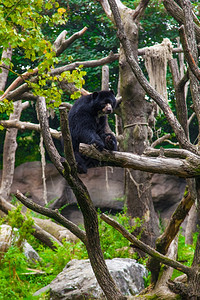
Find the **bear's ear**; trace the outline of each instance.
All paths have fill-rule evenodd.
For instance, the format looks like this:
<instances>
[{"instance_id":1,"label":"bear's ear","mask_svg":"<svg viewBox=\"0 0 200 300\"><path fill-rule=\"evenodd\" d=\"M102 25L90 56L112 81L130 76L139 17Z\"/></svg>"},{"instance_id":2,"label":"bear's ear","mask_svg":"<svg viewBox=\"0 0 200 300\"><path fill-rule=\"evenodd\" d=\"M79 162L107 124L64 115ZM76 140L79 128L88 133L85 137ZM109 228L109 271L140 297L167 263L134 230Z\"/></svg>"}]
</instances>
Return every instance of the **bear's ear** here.
<instances>
[{"instance_id":1,"label":"bear's ear","mask_svg":"<svg viewBox=\"0 0 200 300\"><path fill-rule=\"evenodd\" d=\"M112 90L109 91L114 95L114 91Z\"/></svg>"},{"instance_id":2,"label":"bear's ear","mask_svg":"<svg viewBox=\"0 0 200 300\"><path fill-rule=\"evenodd\" d=\"M93 92L92 97L94 99L96 99L98 96L98 92Z\"/></svg>"}]
</instances>

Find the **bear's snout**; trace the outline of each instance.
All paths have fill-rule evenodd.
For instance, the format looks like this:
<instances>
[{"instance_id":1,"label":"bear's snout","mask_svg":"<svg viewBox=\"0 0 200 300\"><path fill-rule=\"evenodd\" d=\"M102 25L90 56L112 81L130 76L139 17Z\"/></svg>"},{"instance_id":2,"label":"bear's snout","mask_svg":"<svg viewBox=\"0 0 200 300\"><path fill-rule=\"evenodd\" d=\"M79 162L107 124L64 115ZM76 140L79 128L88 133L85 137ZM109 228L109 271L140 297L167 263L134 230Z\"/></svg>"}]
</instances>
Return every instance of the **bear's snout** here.
<instances>
[{"instance_id":1,"label":"bear's snout","mask_svg":"<svg viewBox=\"0 0 200 300\"><path fill-rule=\"evenodd\" d=\"M103 109L102 111L106 114L109 114L113 112L113 109L110 103L107 103Z\"/></svg>"}]
</instances>

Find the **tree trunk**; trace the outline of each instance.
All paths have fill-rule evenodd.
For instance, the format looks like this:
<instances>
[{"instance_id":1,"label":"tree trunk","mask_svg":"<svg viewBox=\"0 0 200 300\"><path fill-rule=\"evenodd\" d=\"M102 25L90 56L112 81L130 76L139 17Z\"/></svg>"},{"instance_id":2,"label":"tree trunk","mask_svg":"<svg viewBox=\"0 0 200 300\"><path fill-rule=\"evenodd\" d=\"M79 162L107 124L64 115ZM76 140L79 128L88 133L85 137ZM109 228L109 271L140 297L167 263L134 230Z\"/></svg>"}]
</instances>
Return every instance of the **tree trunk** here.
<instances>
[{"instance_id":1,"label":"tree trunk","mask_svg":"<svg viewBox=\"0 0 200 300\"><path fill-rule=\"evenodd\" d=\"M141 155L147 146L148 133L147 112L147 105L145 99L145 93L135 77L127 61L122 47L120 47L120 57L119 61L120 71L119 80L120 86L119 91L122 98L121 109L121 113L124 129L124 138L122 146L123 150L126 151ZM137 217L144 221L143 225L135 232L137 234L142 232L141 239L150 245L154 245L155 239L158 233L158 226L157 217L154 210L151 194L150 174L137 170L127 170L126 175L126 200L129 216L131 216L134 225L134 218ZM123 20L126 38L132 41L131 47L135 57L137 57L138 49L138 24L133 21L133 10L124 10L119 11Z\"/></svg>"},{"instance_id":2,"label":"tree trunk","mask_svg":"<svg viewBox=\"0 0 200 300\"><path fill-rule=\"evenodd\" d=\"M4 67L2 68L1 69L2 73L1 71L0 82L0 90L4 91L7 81L7 79L9 71L9 66L7 65L3 62L2 61L2 66ZM2 56L1 58L2 60L3 61L3 59L9 59L11 61L12 54L12 50L11 47L10 47L5 50L3 50Z\"/></svg>"},{"instance_id":3,"label":"tree trunk","mask_svg":"<svg viewBox=\"0 0 200 300\"><path fill-rule=\"evenodd\" d=\"M17 148L17 144L16 140L18 129L14 128L9 128L11 129L7 129L6 135L4 143L3 154L3 169L1 183L0 194L4 199L8 200L10 193L11 187L13 180L14 171L15 165L15 153ZM9 119L10 121L15 120L19 120L21 115L22 108L22 104L21 101L16 101L18 102L14 102L14 110Z\"/></svg>"}]
</instances>

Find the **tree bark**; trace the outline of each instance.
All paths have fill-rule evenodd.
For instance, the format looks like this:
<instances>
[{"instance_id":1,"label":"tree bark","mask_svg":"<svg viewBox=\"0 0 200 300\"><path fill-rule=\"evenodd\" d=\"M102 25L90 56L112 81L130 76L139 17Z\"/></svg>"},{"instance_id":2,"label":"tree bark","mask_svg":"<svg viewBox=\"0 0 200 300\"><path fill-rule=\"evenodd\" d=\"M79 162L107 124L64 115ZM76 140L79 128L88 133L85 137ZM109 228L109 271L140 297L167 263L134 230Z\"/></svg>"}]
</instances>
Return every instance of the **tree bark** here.
<instances>
[{"instance_id":1,"label":"tree bark","mask_svg":"<svg viewBox=\"0 0 200 300\"><path fill-rule=\"evenodd\" d=\"M192 177L199 176L200 172L200 161L199 157L187 151L182 150L178 151L169 151L175 158L169 158L164 156L152 157L147 157L135 154L124 152L114 152L104 151L100 152L92 145L80 144L79 148L81 153L88 156L107 163L107 165L126 168L144 171L153 173L168 174L188 178ZM160 151L156 149L156 154ZM170 149L166 149L167 154ZM182 154L184 157L180 158ZM165 150L162 152L165 153ZM180 156L178 155L180 152Z\"/></svg>"},{"instance_id":2,"label":"tree bark","mask_svg":"<svg viewBox=\"0 0 200 300\"><path fill-rule=\"evenodd\" d=\"M2 62L3 68L1 68L2 73L1 71L0 82L0 90L4 91L7 81L8 74L9 72L9 66L3 62ZM11 47L8 48L3 50L2 56L1 59L3 61L3 59L9 59L7 60L11 61L12 55L12 51Z\"/></svg>"},{"instance_id":3,"label":"tree bark","mask_svg":"<svg viewBox=\"0 0 200 300\"><path fill-rule=\"evenodd\" d=\"M135 76L133 74L125 55L122 45L120 45L119 60L119 88L118 86L119 95L122 99L120 114L124 128L123 134L124 138L122 143L120 143L120 148L126 151L141 155L143 152L147 144L148 133L147 112L146 102L144 98L145 93ZM151 196L150 174L142 172L138 170L127 170L126 175L126 202L128 210L128 213L132 220L131 222L133 226L135 220L133 219L137 217L143 220L143 225L139 230L142 234L141 238L151 245L155 243L155 238L158 233L158 226L157 217L155 213ZM149 1L143 1L136 11L130 9L122 4L121 1L117 1L117 5L122 19L126 37L131 41L131 52L136 58L138 54L138 18L146 6ZM113 20L113 17L105 1L101 1L107 15Z\"/></svg>"},{"instance_id":4,"label":"tree bark","mask_svg":"<svg viewBox=\"0 0 200 300\"><path fill-rule=\"evenodd\" d=\"M68 137L70 135L68 126L67 113L61 108L61 129L63 129L64 148L66 153L66 159L60 157L56 149L52 139L47 118L46 105L44 97L38 97L38 102L37 102L40 125L46 148L52 161L62 176L65 178L75 194L76 198L84 217L84 225L87 237L85 242L90 262L98 282L105 294L108 300L118 300L127 299L121 293L117 287L109 272L104 259L100 244L97 214L87 189L77 175L76 166L73 155L71 142Z\"/></svg>"},{"instance_id":5,"label":"tree bark","mask_svg":"<svg viewBox=\"0 0 200 300\"><path fill-rule=\"evenodd\" d=\"M3 169L1 183L0 194L3 198L7 200L9 198L10 194L11 187L13 180L14 171L15 165L15 155L17 147L17 143L16 140L18 129L14 128L10 128L12 129L7 130L4 142L3 155ZM14 103L14 110L9 119L11 121L18 121L20 118L22 109L22 105L21 101L18 101Z\"/></svg>"}]
</instances>

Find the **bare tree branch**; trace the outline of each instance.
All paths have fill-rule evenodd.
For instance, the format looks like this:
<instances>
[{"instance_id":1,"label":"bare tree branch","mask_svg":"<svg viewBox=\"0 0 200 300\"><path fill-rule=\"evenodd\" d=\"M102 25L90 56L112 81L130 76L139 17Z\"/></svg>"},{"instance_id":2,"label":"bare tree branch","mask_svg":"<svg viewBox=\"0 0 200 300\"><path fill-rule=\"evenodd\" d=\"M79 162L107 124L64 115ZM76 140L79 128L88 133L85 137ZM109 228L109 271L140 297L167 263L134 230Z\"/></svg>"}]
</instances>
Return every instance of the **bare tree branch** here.
<instances>
[{"instance_id":1,"label":"bare tree branch","mask_svg":"<svg viewBox=\"0 0 200 300\"><path fill-rule=\"evenodd\" d=\"M141 56L145 55L146 47L138 49L138 55ZM174 48L172 49L172 53L182 53L183 51L184 50L180 47L176 48Z\"/></svg>"},{"instance_id":2,"label":"bare tree branch","mask_svg":"<svg viewBox=\"0 0 200 300\"><path fill-rule=\"evenodd\" d=\"M106 14L111 21L114 21L113 18L112 12L109 5L107 0L99 0L99 1L101 4ZM118 8L124 10L122 9L127 9L127 8L120 0L116 0L116 1Z\"/></svg>"},{"instance_id":3,"label":"bare tree branch","mask_svg":"<svg viewBox=\"0 0 200 300\"><path fill-rule=\"evenodd\" d=\"M192 154L191 156L189 151L188 154L187 159L182 159L170 158L159 156L155 158L152 158L125 152L113 152L115 151L110 152L106 150L100 152L92 145L80 144L79 149L81 153L85 155L96 159L101 162L102 161L109 165L118 167L134 169L148 172L164 174L169 174L178 176L183 177L194 177L200 175L199 166L200 168L200 161L199 156Z\"/></svg>"},{"instance_id":4,"label":"bare tree branch","mask_svg":"<svg viewBox=\"0 0 200 300\"><path fill-rule=\"evenodd\" d=\"M29 123L31 122L25 122L14 120L0 120L0 125L1 125L6 128L17 128L17 129L22 131L27 130L34 130L38 132L41 132L41 129L39 124ZM60 139L61 135L61 133L54 129L50 129L51 134L53 138L58 139Z\"/></svg>"},{"instance_id":5,"label":"bare tree branch","mask_svg":"<svg viewBox=\"0 0 200 300\"><path fill-rule=\"evenodd\" d=\"M141 241L137 239L134 235L130 234L123 226L116 221L104 214L102 214L101 217L102 220L113 227L117 230L127 239L136 247L140 249L151 256L157 259L162 263L174 268L188 275L190 275L192 271L190 270L192 269L180 263L161 254L149 246L145 244Z\"/></svg>"},{"instance_id":6,"label":"bare tree branch","mask_svg":"<svg viewBox=\"0 0 200 300\"><path fill-rule=\"evenodd\" d=\"M147 7L150 0L141 0L138 5L134 11L133 18L133 20L137 20L136 19L138 20L143 14L146 8Z\"/></svg>"},{"instance_id":7,"label":"bare tree branch","mask_svg":"<svg viewBox=\"0 0 200 300\"><path fill-rule=\"evenodd\" d=\"M57 211L47 208L35 203L26 197L19 191L18 190L15 194L15 195L20 202L30 209L41 214L53 219L61 224L66 228L68 229L75 235L84 243L86 243L86 236L84 231L83 231L76 225L72 222L68 220L64 217Z\"/></svg>"},{"instance_id":8,"label":"bare tree branch","mask_svg":"<svg viewBox=\"0 0 200 300\"><path fill-rule=\"evenodd\" d=\"M75 158L72 145L70 131L69 132L68 117L67 112L65 107L60 106L59 108L60 116L61 128L64 145L64 150L65 156L70 167L70 172L73 174L77 174L77 170Z\"/></svg>"},{"instance_id":9,"label":"bare tree branch","mask_svg":"<svg viewBox=\"0 0 200 300\"><path fill-rule=\"evenodd\" d=\"M165 230L163 234L157 239L156 244L156 250L160 253L166 255L170 246L170 245L176 236L179 230L182 223L186 217L192 206L194 202L194 200L191 196L189 192L187 192L187 194L183 197L175 211L171 217ZM158 278L160 270L160 262L155 257L151 257L151 258L148 263L148 267L152 273L152 282L156 282Z\"/></svg>"},{"instance_id":10,"label":"bare tree branch","mask_svg":"<svg viewBox=\"0 0 200 300\"><path fill-rule=\"evenodd\" d=\"M144 155L156 157L161 156L161 152L163 152L162 155L167 157L174 158L187 159L189 156L191 160L193 156L194 155L194 159L200 159L195 154L191 153L191 152L184 149L174 148L167 148L159 149L151 148L152 147L145 149L144 153L143 153Z\"/></svg>"},{"instance_id":11,"label":"bare tree branch","mask_svg":"<svg viewBox=\"0 0 200 300\"><path fill-rule=\"evenodd\" d=\"M8 93L16 88L22 84L25 80L34 75L38 73L38 68L36 68L31 72L26 72L21 75L14 80L10 86L9 84L9 86L4 93L0 98L0 101L4 99Z\"/></svg>"},{"instance_id":12,"label":"bare tree branch","mask_svg":"<svg viewBox=\"0 0 200 300\"><path fill-rule=\"evenodd\" d=\"M170 138L171 134L167 134L159 138L151 144L152 149L153 148L160 144L164 142L165 140Z\"/></svg>"},{"instance_id":13,"label":"bare tree branch","mask_svg":"<svg viewBox=\"0 0 200 300\"><path fill-rule=\"evenodd\" d=\"M16 128L13 128L8 131L6 131L6 133L3 148L3 166L1 182L0 189L0 195L4 197L7 201L8 199L10 194L11 188L11 186L13 182L13 178L15 166L15 155L17 147L17 144L16 139L18 131ZM12 121L17 121L20 119L22 110L22 101L18 101L14 103L14 108L13 113L10 114L9 119L12 123Z\"/></svg>"},{"instance_id":14,"label":"bare tree branch","mask_svg":"<svg viewBox=\"0 0 200 300\"><path fill-rule=\"evenodd\" d=\"M181 76L179 71L177 59L171 59L169 62L170 70L171 68L172 77L174 85L176 98L176 105L177 117L184 130L187 137L188 139L189 137L189 131L187 119L187 109L185 93L185 86L182 85L180 89L180 82L184 82L182 81L184 80L181 81Z\"/></svg>"},{"instance_id":15,"label":"bare tree branch","mask_svg":"<svg viewBox=\"0 0 200 300\"><path fill-rule=\"evenodd\" d=\"M60 162L60 158L61 158L53 142L49 128L48 120L47 115L45 98L43 97L38 97L37 106L38 110L37 108L39 118L40 126L42 132L45 145L50 157L52 162L60 173L62 176L63 174L64 168Z\"/></svg>"},{"instance_id":16,"label":"bare tree branch","mask_svg":"<svg viewBox=\"0 0 200 300\"><path fill-rule=\"evenodd\" d=\"M114 61L118 60L119 56L119 54L114 54L113 52L109 52L111 53L106 57L102 58L98 60L82 61L78 61L61 67L53 69L50 74L53 76L61 74L62 72L69 71L73 70L81 65L84 67L94 67L101 66L105 64L110 63Z\"/></svg>"},{"instance_id":17,"label":"bare tree branch","mask_svg":"<svg viewBox=\"0 0 200 300\"><path fill-rule=\"evenodd\" d=\"M190 46L190 50L193 58L196 65L198 65L198 50L196 40L196 36L194 28L195 28L195 24L193 21L193 16L192 5L190 0L181 0L180 2L182 6L184 17L184 25L185 33L187 41ZM200 83L194 74L191 69L189 69L190 87L194 109L197 119L198 119L199 131L200 133L200 113L199 115L200 109L200 92L199 94L200 88ZM184 39L181 34L181 40L185 40ZM185 46L184 41L182 41L183 45L184 46ZM184 52L185 50L183 46ZM187 57L187 52L186 55Z\"/></svg>"},{"instance_id":18,"label":"bare tree branch","mask_svg":"<svg viewBox=\"0 0 200 300\"><path fill-rule=\"evenodd\" d=\"M54 51L56 52L59 47L65 42L65 38L67 34L67 31L65 30L63 30L57 37L53 44Z\"/></svg>"},{"instance_id":19,"label":"bare tree branch","mask_svg":"<svg viewBox=\"0 0 200 300\"><path fill-rule=\"evenodd\" d=\"M190 49L185 32L184 26L182 25L179 29L180 34L182 38L181 41L183 46L185 57L188 63L191 70L198 80L200 81L200 70L197 65L194 59L190 50Z\"/></svg>"},{"instance_id":20,"label":"bare tree branch","mask_svg":"<svg viewBox=\"0 0 200 300\"><path fill-rule=\"evenodd\" d=\"M78 32L74 33L71 37L66 40L62 39L62 43L61 41L59 48L56 48L56 56L58 56L66 49L77 39L81 37L85 32L87 29L87 27L85 27ZM55 46L57 47L58 40L54 42L57 42L55 43L54 44L54 48Z\"/></svg>"}]
</instances>

